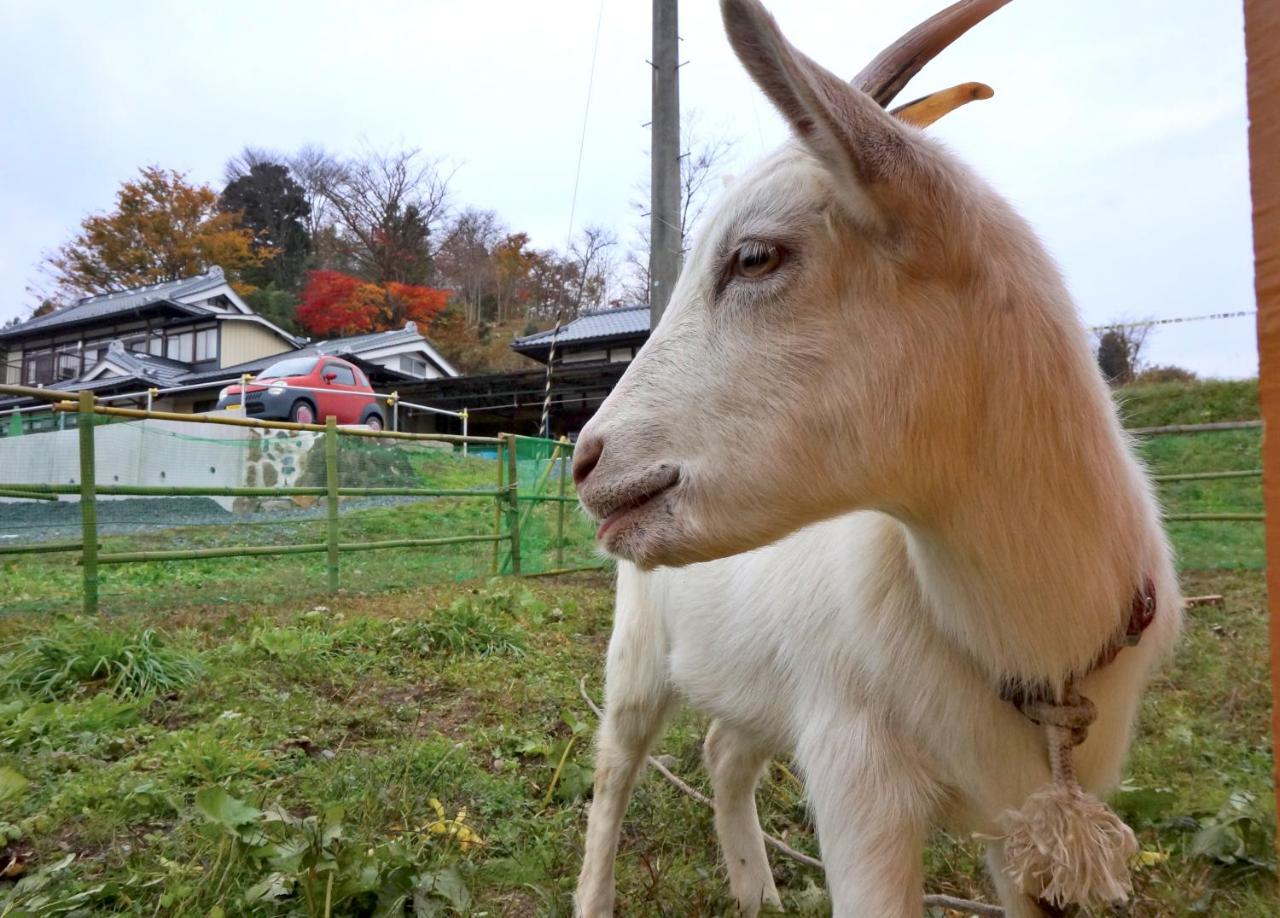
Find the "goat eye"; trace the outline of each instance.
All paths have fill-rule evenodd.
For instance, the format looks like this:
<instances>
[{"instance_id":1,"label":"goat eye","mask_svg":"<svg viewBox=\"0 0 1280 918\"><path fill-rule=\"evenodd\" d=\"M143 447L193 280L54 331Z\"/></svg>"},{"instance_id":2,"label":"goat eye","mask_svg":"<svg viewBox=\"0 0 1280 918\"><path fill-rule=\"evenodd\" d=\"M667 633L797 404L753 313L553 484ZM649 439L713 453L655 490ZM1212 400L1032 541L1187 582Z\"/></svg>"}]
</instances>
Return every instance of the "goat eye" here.
<instances>
[{"instance_id":1,"label":"goat eye","mask_svg":"<svg viewBox=\"0 0 1280 918\"><path fill-rule=\"evenodd\" d=\"M747 242L736 254L733 269L735 275L749 279L757 279L769 274L778 268L782 260L782 253L776 245L760 242Z\"/></svg>"}]
</instances>

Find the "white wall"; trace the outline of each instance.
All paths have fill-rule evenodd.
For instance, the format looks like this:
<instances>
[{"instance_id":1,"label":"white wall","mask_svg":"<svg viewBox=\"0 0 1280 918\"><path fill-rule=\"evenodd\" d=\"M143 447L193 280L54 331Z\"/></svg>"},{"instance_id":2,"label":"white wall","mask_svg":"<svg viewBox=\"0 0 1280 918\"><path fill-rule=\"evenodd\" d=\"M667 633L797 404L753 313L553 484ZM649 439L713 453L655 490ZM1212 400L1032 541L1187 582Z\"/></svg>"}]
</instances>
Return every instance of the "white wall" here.
<instances>
[{"instance_id":1,"label":"white wall","mask_svg":"<svg viewBox=\"0 0 1280 918\"><path fill-rule=\"evenodd\" d=\"M98 485L198 486L232 487L294 484L304 456L319 434L304 432L275 440L273 431L261 431L243 427L150 420L106 424L95 429L95 468ZM43 484L79 484L79 432L73 429L0 438L0 483ZM274 482L263 482L264 465L269 463L277 469ZM236 499L228 497L213 497L222 506L231 510ZM286 446L293 459L287 465L278 459ZM261 446L270 441L275 457L264 456ZM61 500L79 500L75 495L62 495ZM254 438L260 440L257 450L249 445Z\"/></svg>"}]
</instances>

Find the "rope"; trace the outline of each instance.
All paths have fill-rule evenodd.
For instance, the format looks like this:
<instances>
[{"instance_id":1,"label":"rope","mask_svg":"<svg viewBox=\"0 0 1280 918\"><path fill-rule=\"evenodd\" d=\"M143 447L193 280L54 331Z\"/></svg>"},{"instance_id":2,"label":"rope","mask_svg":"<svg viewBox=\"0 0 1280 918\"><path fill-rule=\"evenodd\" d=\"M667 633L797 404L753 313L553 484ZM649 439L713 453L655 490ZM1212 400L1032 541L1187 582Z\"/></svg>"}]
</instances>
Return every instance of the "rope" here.
<instances>
[{"instance_id":1,"label":"rope","mask_svg":"<svg viewBox=\"0 0 1280 918\"><path fill-rule=\"evenodd\" d=\"M926 894L923 899L923 906L945 908L983 916L1004 916L1004 910L998 906L943 894ZM714 808L713 801L674 774L656 758L650 755L646 757L648 764L656 770L678 790L708 808ZM762 832L765 844L787 857L805 865L821 870L823 866L821 860L798 851L779 839ZM603 720L603 712L586 691L586 676L579 679L580 696L598 719Z\"/></svg>"}]
</instances>

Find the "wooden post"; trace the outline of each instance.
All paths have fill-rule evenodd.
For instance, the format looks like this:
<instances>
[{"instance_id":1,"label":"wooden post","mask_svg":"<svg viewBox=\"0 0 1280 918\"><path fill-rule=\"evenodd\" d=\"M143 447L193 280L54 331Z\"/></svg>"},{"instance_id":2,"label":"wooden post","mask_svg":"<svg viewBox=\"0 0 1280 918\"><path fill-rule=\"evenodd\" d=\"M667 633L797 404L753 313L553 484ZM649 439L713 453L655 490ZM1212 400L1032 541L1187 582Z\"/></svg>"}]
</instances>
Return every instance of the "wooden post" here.
<instances>
[{"instance_id":1,"label":"wooden post","mask_svg":"<svg viewBox=\"0 0 1280 918\"><path fill-rule=\"evenodd\" d=\"M339 583L339 513L338 434L335 416L327 416L324 438L327 502L327 557L328 589L331 594L337 593Z\"/></svg>"},{"instance_id":2,"label":"wooden post","mask_svg":"<svg viewBox=\"0 0 1280 918\"><path fill-rule=\"evenodd\" d=\"M560 500L558 504L556 563L556 568L562 568L564 564L564 532L566 497L566 465L570 464L572 453L568 448L569 442L567 437L562 436L560 442L563 451L559 471L559 494Z\"/></svg>"},{"instance_id":3,"label":"wooden post","mask_svg":"<svg viewBox=\"0 0 1280 918\"><path fill-rule=\"evenodd\" d=\"M80 499L82 522L83 610L86 615L97 614L99 607L98 558L98 535L96 509L96 468L94 434L94 399L91 391L80 391L78 399L79 406L78 421L80 476Z\"/></svg>"},{"instance_id":4,"label":"wooden post","mask_svg":"<svg viewBox=\"0 0 1280 918\"><path fill-rule=\"evenodd\" d=\"M508 518L508 531L511 541L511 573L515 576L521 576L521 556L520 523L516 437L511 434L505 435L507 447L508 502L507 506Z\"/></svg>"},{"instance_id":5,"label":"wooden post","mask_svg":"<svg viewBox=\"0 0 1280 918\"><path fill-rule=\"evenodd\" d=\"M1271 434L1280 435L1280 111L1275 100L1280 99L1280 7L1272 0L1245 0L1245 17L1251 189L1253 201L1253 228L1259 359L1259 394L1264 431L1263 448L1263 489L1266 512L1266 545L1272 690L1272 729L1274 749L1280 750L1280 444ZM1274 786L1280 791L1280 755L1273 756Z\"/></svg>"}]
</instances>

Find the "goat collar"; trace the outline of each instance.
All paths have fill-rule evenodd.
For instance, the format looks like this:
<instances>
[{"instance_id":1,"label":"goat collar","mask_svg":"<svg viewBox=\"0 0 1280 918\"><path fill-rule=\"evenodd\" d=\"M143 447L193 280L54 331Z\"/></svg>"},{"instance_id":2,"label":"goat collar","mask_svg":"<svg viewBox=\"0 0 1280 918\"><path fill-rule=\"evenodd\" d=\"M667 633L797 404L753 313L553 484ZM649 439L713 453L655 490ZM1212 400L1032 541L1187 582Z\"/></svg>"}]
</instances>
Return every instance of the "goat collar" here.
<instances>
[{"instance_id":1,"label":"goat collar","mask_svg":"<svg viewBox=\"0 0 1280 918\"><path fill-rule=\"evenodd\" d=\"M1157 604L1155 586L1151 577L1147 576L1132 596L1130 610L1124 629L1111 638L1095 657L1088 667L1078 678L1083 678L1113 662L1122 649L1138 645L1144 632L1154 620ZM1000 686L1000 698L1012 704L1033 720L1037 720L1029 711L1033 708L1053 703L1058 696L1058 692L1046 683L1028 684L1007 681Z\"/></svg>"}]
</instances>

